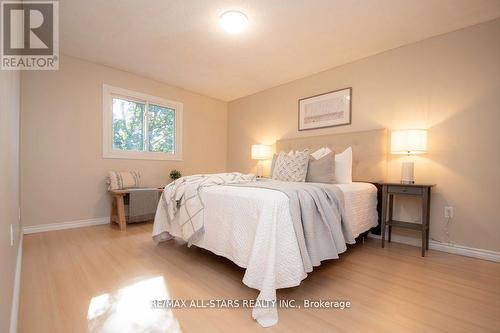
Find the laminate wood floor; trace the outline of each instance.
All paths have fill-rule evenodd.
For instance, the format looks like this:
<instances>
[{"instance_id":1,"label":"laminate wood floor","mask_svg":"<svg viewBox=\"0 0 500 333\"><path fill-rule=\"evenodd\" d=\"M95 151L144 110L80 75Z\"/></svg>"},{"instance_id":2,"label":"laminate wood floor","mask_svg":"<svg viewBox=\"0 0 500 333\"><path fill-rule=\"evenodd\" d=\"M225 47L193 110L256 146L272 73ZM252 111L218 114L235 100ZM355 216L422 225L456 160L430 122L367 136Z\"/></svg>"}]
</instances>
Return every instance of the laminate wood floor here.
<instances>
[{"instance_id":1,"label":"laminate wood floor","mask_svg":"<svg viewBox=\"0 0 500 333\"><path fill-rule=\"evenodd\" d=\"M19 332L120 332L216 332L484 332L500 332L500 264L443 253L432 250L422 259L418 248L392 243L384 249L380 248L380 240L369 239L363 244L354 245L338 260L325 262L297 287L278 291L278 299L337 299L350 300L352 307L344 310L312 309L279 309L279 324L265 330L251 318L251 309L151 309L152 299L255 299L258 293L242 284L244 270L228 260L196 247L188 248L180 241L169 241L156 246L151 239L152 224L131 224L124 233L109 225L25 235L24 239L19 324Z\"/></svg>"}]
</instances>

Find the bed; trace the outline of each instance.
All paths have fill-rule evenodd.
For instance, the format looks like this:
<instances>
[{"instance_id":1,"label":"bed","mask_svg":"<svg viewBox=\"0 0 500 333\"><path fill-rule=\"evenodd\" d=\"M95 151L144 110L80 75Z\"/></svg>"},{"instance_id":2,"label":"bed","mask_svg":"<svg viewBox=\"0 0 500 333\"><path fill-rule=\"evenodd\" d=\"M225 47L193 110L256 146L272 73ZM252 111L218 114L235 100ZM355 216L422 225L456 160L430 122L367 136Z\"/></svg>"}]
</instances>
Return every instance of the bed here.
<instances>
[{"instance_id":1,"label":"bed","mask_svg":"<svg viewBox=\"0 0 500 333\"><path fill-rule=\"evenodd\" d=\"M204 202L203 219L204 234L192 244L229 259L246 270L243 280L244 284L260 291L257 301L266 301L265 306L253 307L252 316L264 327L271 326L277 323L278 317L276 305L276 289L298 286L311 270L305 267L301 255L289 208L289 198L283 193L272 189L232 186L211 186L202 189L200 196ZM342 193L343 197L341 206L343 223L348 226L343 236L353 244L354 238L378 225L377 200L377 189L371 182L380 181L385 178L386 159L386 130L375 130L361 132L280 140L276 145L276 150L302 149L307 147L314 149L324 146L340 151L350 146L353 148L353 179L364 180L346 184L331 184L325 185ZM155 241L165 241L175 237L183 237L178 223L174 223L160 201L155 219L153 234ZM345 252L345 246L339 250L313 260L313 266L317 266L325 260L338 258L338 253Z\"/></svg>"}]
</instances>

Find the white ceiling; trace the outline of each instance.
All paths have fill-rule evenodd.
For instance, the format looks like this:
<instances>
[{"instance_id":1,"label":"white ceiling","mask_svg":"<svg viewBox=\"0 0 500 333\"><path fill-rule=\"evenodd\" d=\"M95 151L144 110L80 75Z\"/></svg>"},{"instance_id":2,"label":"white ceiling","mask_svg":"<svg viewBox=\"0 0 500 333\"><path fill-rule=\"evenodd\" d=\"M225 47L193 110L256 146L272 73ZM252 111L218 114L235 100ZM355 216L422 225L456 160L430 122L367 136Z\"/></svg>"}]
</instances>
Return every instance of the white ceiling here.
<instances>
[{"instance_id":1,"label":"white ceiling","mask_svg":"<svg viewBox=\"0 0 500 333\"><path fill-rule=\"evenodd\" d=\"M62 53L125 70L226 101L231 100L358 59L433 36L500 17L500 0L262 0L234 1L212 0L60 0L60 40ZM244 11L249 19L249 29L238 35L227 34L218 26L218 18L222 12L232 9Z\"/></svg>"}]
</instances>

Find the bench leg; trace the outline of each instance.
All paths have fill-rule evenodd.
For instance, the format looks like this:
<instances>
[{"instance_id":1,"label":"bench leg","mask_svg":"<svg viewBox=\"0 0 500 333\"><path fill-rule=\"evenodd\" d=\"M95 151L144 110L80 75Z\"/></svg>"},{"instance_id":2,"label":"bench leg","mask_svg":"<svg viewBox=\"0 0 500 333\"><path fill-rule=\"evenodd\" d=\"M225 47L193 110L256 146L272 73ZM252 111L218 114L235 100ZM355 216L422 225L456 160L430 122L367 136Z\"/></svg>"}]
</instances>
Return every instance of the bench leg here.
<instances>
[{"instance_id":1,"label":"bench leg","mask_svg":"<svg viewBox=\"0 0 500 333\"><path fill-rule=\"evenodd\" d=\"M111 207L110 220L111 224L117 221L117 209L116 200L115 196L112 196L111 199Z\"/></svg>"},{"instance_id":2,"label":"bench leg","mask_svg":"<svg viewBox=\"0 0 500 333\"><path fill-rule=\"evenodd\" d=\"M126 230L126 223L125 212L124 199L122 195L116 197L117 212L118 218L118 223L120 227L120 230Z\"/></svg>"}]
</instances>

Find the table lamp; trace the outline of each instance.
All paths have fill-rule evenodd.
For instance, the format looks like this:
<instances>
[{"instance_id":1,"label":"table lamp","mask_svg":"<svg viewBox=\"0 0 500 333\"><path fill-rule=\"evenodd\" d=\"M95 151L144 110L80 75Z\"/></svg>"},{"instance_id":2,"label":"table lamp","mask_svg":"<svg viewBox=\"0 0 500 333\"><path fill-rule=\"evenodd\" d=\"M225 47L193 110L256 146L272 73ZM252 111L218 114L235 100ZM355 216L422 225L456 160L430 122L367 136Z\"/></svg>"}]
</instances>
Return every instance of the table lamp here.
<instances>
[{"instance_id":1,"label":"table lamp","mask_svg":"<svg viewBox=\"0 0 500 333\"><path fill-rule=\"evenodd\" d=\"M416 154L422 154L427 152L427 131L419 129L409 129L405 130L400 130L392 131L391 136L391 154L407 154L408 156ZM414 161L407 161L402 163L401 184L414 184Z\"/></svg>"},{"instance_id":2,"label":"table lamp","mask_svg":"<svg viewBox=\"0 0 500 333\"><path fill-rule=\"evenodd\" d=\"M272 158L272 153L271 146L263 145L252 145L251 150L251 158L254 160L259 160L256 171L256 176L260 179L263 175L263 165L261 161L266 160L268 160Z\"/></svg>"}]
</instances>

